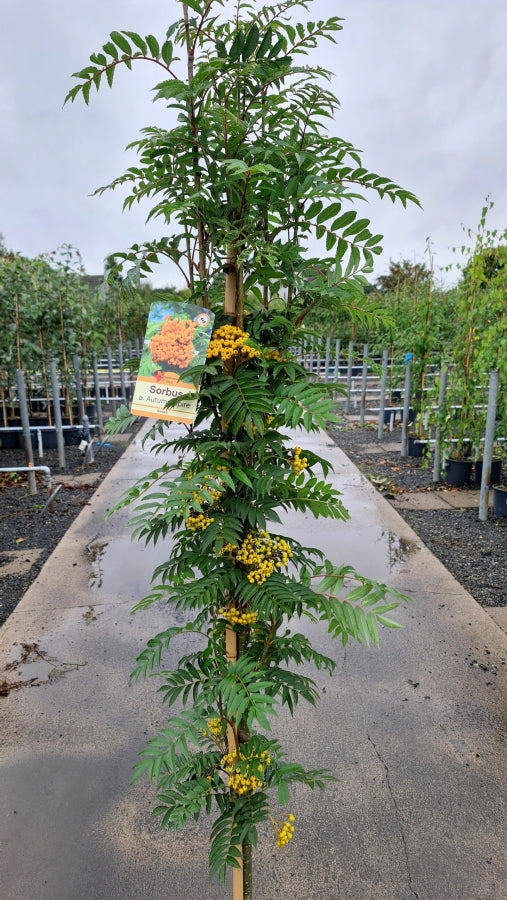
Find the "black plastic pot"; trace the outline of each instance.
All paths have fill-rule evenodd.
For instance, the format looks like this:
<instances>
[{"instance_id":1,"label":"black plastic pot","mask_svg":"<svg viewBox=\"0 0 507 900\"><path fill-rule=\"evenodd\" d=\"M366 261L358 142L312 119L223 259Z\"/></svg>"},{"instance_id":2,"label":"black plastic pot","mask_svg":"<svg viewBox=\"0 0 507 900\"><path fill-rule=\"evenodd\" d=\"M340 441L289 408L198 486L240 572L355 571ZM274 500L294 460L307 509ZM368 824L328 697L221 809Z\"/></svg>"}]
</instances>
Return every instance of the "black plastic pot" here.
<instances>
[{"instance_id":1,"label":"black plastic pot","mask_svg":"<svg viewBox=\"0 0 507 900\"><path fill-rule=\"evenodd\" d=\"M79 445L82 439L82 429L77 427L73 428L67 429L64 430L64 443L69 446L74 445Z\"/></svg>"},{"instance_id":2,"label":"black plastic pot","mask_svg":"<svg viewBox=\"0 0 507 900\"><path fill-rule=\"evenodd\" d=\"M20 445L19 444L19 432L13 431L4 431L0 433L0 444L3 449L18 449Z\"/></svg>"},{"instance_id":3,"label":"black plastic pot","mask_svg":"<svg viewBox=\"0 0 507 900\"><path fill-rule=\"evenodd\" d=\"M429 447L428 442L417 438L417 437L409 435L408 438L408 455L412 457L424 457L428 455L429 451Z\"/></svg>"},{"instance_id":4,"label":"black plastic pot","mask_svg":"<svg viewBox=\"0 0 507 900\"><path fill-rule=\"evenodd\" d=\"M492 486L493 494L493 511L495 516L500 517L507 517L507 485L501 485L497 484Z\"/></svg>"},{"instance_id":5,"label":"black plastic pot","mask_svg":"<svg viewBox=\"0 0 507 900\"><path fill-rule=\"evenodd\" d=\"M32 450L38 450L38 436L36 431L30 431L30 437ZM23 432L17 432L18 448L25 449L25 443L24 436Z\"/></svg>"},{"instance_id":6,"label":"black plastic pot","mask_svg":"<svg viewBox=\"0 0 507 900\"><path fill-rule=\"evenodd\" d=\"M502 462L501 458L494 458L491 463L490 484L500 483L501 477ZM481 459L475 461L474 480L476 485L480 486L482 480L483 460Z\"/></svg>"},{"instance_id":7,"label":"black plastic pot","mask_svg":"<svg viewBox=\"0 0 507 900\"><path fill-rule=\"evenodd\" d=\"M44 449L57 449L57 442L56 429L49 431L42 431L42 444Z\"/></svg>"},{"instance_id":8,"label":"black plastic pot","mask_svg":"<svg viewBox=\"0 0 507 900\"><path fill-rule=\"evenodd\" d=\"M473 461L468 459L448 459L446 467L446 475L445 479L447 484L458 487L464 486L465 484L469 483L472 469Z\"/></svg>"}]
</instances>

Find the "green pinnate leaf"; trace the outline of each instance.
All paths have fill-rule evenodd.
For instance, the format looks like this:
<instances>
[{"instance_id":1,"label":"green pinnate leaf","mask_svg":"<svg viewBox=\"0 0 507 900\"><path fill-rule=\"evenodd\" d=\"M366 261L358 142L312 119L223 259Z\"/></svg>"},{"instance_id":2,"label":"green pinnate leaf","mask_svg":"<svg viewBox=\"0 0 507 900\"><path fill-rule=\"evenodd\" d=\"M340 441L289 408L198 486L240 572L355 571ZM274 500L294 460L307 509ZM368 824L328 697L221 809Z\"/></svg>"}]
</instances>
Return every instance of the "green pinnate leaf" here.
<instances>
[{"instance_id":1,"label":"green pinnate leaf","mask_svg":"<svg viewBox=\"0 0 507 900\"><path fill-rule=\"evenodd\" d=\"M117 31L113 31L110 35L111 39L118 48L125 54L129 55L133 52L131 46L125 36L125 35Z\"/></svg>"},{"instance_id":2,"label":"green pinnate leaf","mask_svg":"<svg viewBox=\"0 0 507 900\"><path fill-rule=\"evenodd\" d=\"M171 41L167 40L162 44L160 53L163 60L165 64L169 67L173 60L173 45Z\"/></svg>"},{"instance_id":3,"label":"green pinnate leaf","mask_svg":"<svg viewBox=\"0 0 507 900\"><path fill-rule=\"evenodd\" d=\"M229 61L233 63L237 62L240 58L243 52L245 45L245 36L243 31L240 28L236 33L233 40L231 47L229 51Z\"/></svg>"},{"instance_id":4,"label":"green pinnate leaf","mask_svg":"<svg viewBox=\"0 0 507 900\"><path fill-rule=\"evenodd\" d=\"M129 31L124 31L123 34L126 35L143 55L146 55L148 49L147 42L137 33Z\"/></svg>"},{"instance_id":5,"label":"green pinnate leaf","mask_svg":"<svg viewBox=\"0 0 507 900\"><path fill-rule=\"evenodd\" d=\"M108 42L103 45L103 49L106 54L113 57L117 61L119 56L117 48L114 43Z\"/></svg>"},{"instance_id":6,"label":"green pinnate leaf","mask_svg":"<svg viewBox=\"0 0 507 900\"><path fill-rule=\"evenodd\" d=\"M242 58L244 62L254 53L259 43L260 33L259 29L256 23L254 22L247 33L242 51Z\"/></svg>"},{"instance_id":7,"label":"green pinnate leaf","mask_svg":"<svg viewBox=\"0 0 507 900\"><path fill-rule=\"evenodd\" d=\"M156 38L152 35L146 35L146 42L149 48L151 54L154 59L159 59L160 55L160 47L158 42Z\"/></svg>"}]
</instances>

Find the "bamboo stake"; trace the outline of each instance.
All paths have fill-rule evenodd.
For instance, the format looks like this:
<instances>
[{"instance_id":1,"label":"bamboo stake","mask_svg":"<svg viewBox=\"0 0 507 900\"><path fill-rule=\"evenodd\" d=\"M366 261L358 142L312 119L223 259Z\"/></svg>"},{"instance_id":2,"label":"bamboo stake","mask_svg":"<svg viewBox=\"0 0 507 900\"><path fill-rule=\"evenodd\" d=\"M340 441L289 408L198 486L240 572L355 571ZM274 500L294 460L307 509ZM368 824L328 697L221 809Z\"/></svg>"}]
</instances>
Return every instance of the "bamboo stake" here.
<instances>
[{"instance_id":1,"label":"bamboo stake","mask_svg":"<svg viewBox=\"0 0 507 900\"><path fill-rule=\"evenodd\" d=\"M201 182L199 166L199 152L197 118L196 118L194 98L191 95L188 102L189 118L191 127L195 143L192 149L193 156L194 178L194 187L196 192L200 191ZM187 76L189 88L191 86L194 75L194 67L195 41L193 45L190 38L189 18L188 7L186 3L183 3L183 14L185 26L186 38L187 60ZM197 223L198 249L198 265L199 279L204 282L206 266L206 245L203 222L199 216ZM204 22L204 13L201 21Z\"/></svg>"},{"instance_id":2,"label":"bamboo stake","mask_svg":"<svg viewBox=\"0 0 507 900\"><path fill-rule=\"evenodd\" d=\"M237 280L236 257L235 251L232 247L228 247L226 261L224 268L225 274L225 285L224 314L236 317L237 312Z\"/></svg>"},{"instance_id":3,"label":"bamboo stake","mask_svg":"<svg viewBox=\"0 0 507 900\"><path fill-rule=\"evenodd\" d=\"M225 268L225 285L224 308L225 314L236 317L237 309L237 274L234 251L229 247L227 251L227 256ZM244 900L243 847L238 847L240 858L240 868L232 868L232 900ZM238 658L238 641L236 632L228 625L226 629L226 657L229 663L235 663ZM228 753L239 753L239 741L237 727L228 723L227 730L227 739ZM250 861L250 874L249 879L251 883L251 858Z\"/></svg>"},{"instance_id":4,"label":"bamboo stake","mask_svg":"<svg viewBox=\"0 0 507 900\"><path fill-rule=\"evenodd\" d=\"M240 867L232 869L232 900L244 900L243 867L243 849L240 845L238 848L240 856ZM226 631L226 657L229 663L234 664L238 658L238 646L237 635L231 626L227 626ZM227 724L227 743L228 753L239 753L239 742L237 729L234 725Z\"/></svg>"},{"instance_id":5,"label":"bamboo stake","mask_svg":"<svg viewBox=\"0 0 507 900\"><path fill-rule=\"evenodd\" d=\"M242 320L241 310L238 310L238 274L236 264L236 253L230 245L227 249L226 263L224 267L225 277L224 314L236 317L239 311ZM244 887L244 863L243 846L238 846L240 867L232 869L232 900L245 900ZM235 663L238 658L238 640L236 632L228 625L226 631L226 656L229 663ZM227 744L229 753L239 753L239 740L237 726L227 725ZM251 854L248 879L251 884Z\"/></svg>"}]
</instances>

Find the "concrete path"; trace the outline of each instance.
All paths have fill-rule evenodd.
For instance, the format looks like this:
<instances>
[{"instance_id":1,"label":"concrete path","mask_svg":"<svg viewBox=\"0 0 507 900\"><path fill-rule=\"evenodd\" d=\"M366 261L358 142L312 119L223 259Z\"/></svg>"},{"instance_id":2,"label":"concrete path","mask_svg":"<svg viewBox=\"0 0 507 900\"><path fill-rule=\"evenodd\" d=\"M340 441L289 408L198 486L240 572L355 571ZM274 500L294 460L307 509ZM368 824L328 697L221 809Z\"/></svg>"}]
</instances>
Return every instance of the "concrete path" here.
<instances>
[{"instance_id":1,"label":"concrete path","mask_svg":"<svg viewBox=\"0 0 507 900\"><path fill-rule=\"evenodd\" d=\"M352 523L317 522L310 517L287 515L286 530L309 545L321 547L336 563L347 562L409 594L417 601L396 614L405 629L383 633L381 650L332 642L320 626L303 626L318 648L336 658L339 667L333 679L319 672L314 676L323 693L318 710L301 707L293 720L282 711L273 728L294 758L311 767L329 766L339 779L323 794L295 790L289 809L296 814L296 835L290 846L278 851L267 828L255 854L255 900L503 900L507 897L506 837L505 682L507 641L505 633L432 556L396 512L324 433L297 441L333 461L337 484L352 515ZM129 671L148 638L176 621L171 609L157 608L130 615L131 606L148 591L151 571L167 554L169 545L146 548L128 539L126 510L105 521L103 516L131 483L154 467L157 458L147 456L137 438L99 488L90 506L86 506L0 633L0 681L26 682L0 699L1 732L0 817L0 898L6 900L215 900L230 896L230 890L206 881L209 822L192 823L180 834L161 833L150 814L155 798L147 782L127 786L138 751L165 721L154 681L129 684ZM191 647L180 643L167 660L168 667Z\"/></svg>"}]
</instances>

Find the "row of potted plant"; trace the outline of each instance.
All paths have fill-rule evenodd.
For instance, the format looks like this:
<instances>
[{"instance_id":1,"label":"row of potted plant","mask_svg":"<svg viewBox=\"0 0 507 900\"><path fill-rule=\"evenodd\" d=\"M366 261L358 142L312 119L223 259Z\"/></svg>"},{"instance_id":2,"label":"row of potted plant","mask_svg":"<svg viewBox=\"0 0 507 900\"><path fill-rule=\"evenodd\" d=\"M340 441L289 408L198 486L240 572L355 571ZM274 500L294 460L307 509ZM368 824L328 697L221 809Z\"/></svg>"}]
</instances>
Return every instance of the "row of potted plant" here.
<instances>
[{"instance_id":1,"label":"row of potted plant","mask_svg":"<svg viewBox=\"0 0 507 900\"><path fill-rule=\"evenodd\" d=\"M49 367L50 360L56 361L65 399L64 414L73 422L72 399L75 394L73 356L79 356L85 386L89 382L93 352L100 354L106 345L116 347L118 343L132 341L144 335L148 308L158 292L146 285L136 290L128 290L107 264L103 276L88 276L84 271L79 252L70 246L64 246L58 251L33 259L25 258L12 251L0 250L0 424L4 427L17 424L10 421L13 416L15 371L20 368L25 374L28 399L37 415L37 403L42 402L45 408L50 408L51 393Z\"/></svg>"}]
</instances>

